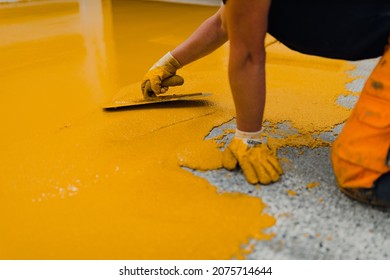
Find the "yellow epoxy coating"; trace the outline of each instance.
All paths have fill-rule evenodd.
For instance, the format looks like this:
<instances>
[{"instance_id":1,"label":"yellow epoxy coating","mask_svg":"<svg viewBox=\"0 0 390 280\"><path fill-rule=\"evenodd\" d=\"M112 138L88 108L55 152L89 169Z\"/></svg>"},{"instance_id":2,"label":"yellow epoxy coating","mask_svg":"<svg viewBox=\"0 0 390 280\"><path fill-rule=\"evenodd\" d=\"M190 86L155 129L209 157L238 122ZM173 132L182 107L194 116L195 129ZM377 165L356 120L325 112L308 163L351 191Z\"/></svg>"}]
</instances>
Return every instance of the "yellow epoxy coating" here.
<instances>
[{"instance_id":1,"label":"yellow epoxy coating","mask_svg":"<svg viewBox=\"0 0 390 280\"><path fill-rule=\"evenodd\" d=\"M238 194L220 194L207 182L180 168L177 162L176 150L185 143L202 139L213 126L221 124L232 116L232 105L225 79L213 84L214 77L201 81L196 76L210 75L203 70L206 65L220 76L224 76L226 48L200 64L194 64L187 73L189 87L182 89L188 92L196 90L215 92L212 104L194 103L155 107L108 113L101 110L100 106L111 98L125 85L138 82L153 61L186 37L203 20L214 12L216 8L196 7L136 1L86 1L74 2L66 12L60 13L61 1L52 6L49 1L38 1L25 4L3 4L0 11L8 16L1 17L0 88L3 97L1 150L2 158L0 165L0 208L1 214L0 259L213 259L242 258L249 239L271 238L262 231L274 224L274 219L262 213L263 203L258 199ZM24 16L34 10L38 16ZM63 3L64 7L70 5L68 1ZM137 93L142 96L137 83Z\"/></svg>"},{"instance_id":2,"label":"yellow epoxy coating","mask_svg":"<svg viewBox=\"0 0 390 280\"><path fill-rule=\"evenodd\" d=\"M180 166L184 166L193 169L205 171L218 169L223 167L222 162L222 154L218 148L218 145L212 140L208 140L206 141L198 141L187 143L179 147L177 151L178 162Z\"/></svg>"},{"instance_id":3,"label":"yellow epoxy coating","mask_svg":"<svg viewBox=\"0 0 390 280\"><path fill-rule=\"evenodd\" d=\"M335 102L340 94L348 94L345 84L353 80L347 74L347 70L352 70L353 66L345 61L333 60L300 54L296 52L287 52L285 47L279 43L270 46L267 50L267 81L268 91L267 95L266 116L267 120L274 122L290 121L294 127L303 132L311 132L329 130L336 124L342 123L349 115L349 110L335 104Z\"/></svg>"},{"instance_id":4,"label":"yellow epoxy coating","mask_svg":"<svg viewBox=\"0 0 390 280\"><path fill-rule=\"evenodd\" d=\"M264 204L258 199L239 194L221 194L207 182L180 168L178 161L178 149L187 143L201 142L211 129L231 119L235 115L227 80L227 47L223 48L207 58L179 71L186 84L170 93L213 92L208 103L177 104L109 113L103 112L100 106L127 84L138 84L143 75L158 58L181 42L205 19L215 12L216 8L133 1L28 1L23 4L0 4L0 88L3 104L0 116L3 134L0 140L0 207L1 219L0 242L0 259L215 259L240 258L249 251L244 248L250 239L267 239L273 236L263 231L275 223L275 219L263 213ZM335 97L344 91L347 63L301 56L275 44L268 48L268 99L265 118L274 123L288 120L302 133L328 129L346 119L349 111L334 105ZM199 145L193 144L195 152Z\"/></svg>"}]
</instances>

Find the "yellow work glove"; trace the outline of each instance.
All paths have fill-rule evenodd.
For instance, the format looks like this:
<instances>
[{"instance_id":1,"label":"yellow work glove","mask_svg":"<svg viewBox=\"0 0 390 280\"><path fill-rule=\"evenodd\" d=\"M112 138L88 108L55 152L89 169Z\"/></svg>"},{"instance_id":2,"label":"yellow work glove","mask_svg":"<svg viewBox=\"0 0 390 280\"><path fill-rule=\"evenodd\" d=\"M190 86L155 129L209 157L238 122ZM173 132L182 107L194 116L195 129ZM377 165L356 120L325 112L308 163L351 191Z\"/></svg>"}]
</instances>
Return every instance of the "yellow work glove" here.
<instances>
[{"instance_id":1,"label":"yellow work glove","mask_svg":"<svg viewBox=\"0 0 390 280\"><path fill-rule=\"evenodd\" d=\"M157 95L165 93L168 89L169 86L175 86L182 85L184 81L182 77L175 75L177 70L182 67L180 63L174 58L170 52L165 55L151 67L144 77L141 87L143 94L145 99L158 96Z\"/></svg>"},{"instance_id":2,"label":"yellow work glove","mask_svg":"<svg viewBox=\"0 0 390 280\"><path fill-rule=\"evenodd\" d=\"M267 145L260 142L260 135L261 131L252 133L239 131L237 128L235 136L223 153L223 167L229 170L234 170L238 163L241 168L248 182L252 184L262 183L263 184L269 184L278 181L283 171L276 157Z\"/></svg>"}]
</instances>

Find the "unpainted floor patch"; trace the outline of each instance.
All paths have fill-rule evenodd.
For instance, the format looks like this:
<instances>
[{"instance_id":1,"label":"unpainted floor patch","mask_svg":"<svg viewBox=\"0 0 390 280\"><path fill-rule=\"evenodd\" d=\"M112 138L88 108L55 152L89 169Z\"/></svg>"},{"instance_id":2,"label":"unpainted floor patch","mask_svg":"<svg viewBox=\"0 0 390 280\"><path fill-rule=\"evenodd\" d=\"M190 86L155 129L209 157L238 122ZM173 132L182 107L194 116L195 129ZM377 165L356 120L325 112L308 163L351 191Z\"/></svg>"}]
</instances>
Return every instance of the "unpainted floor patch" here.
<instances>
[{"instance_id":1,"label":"unpainted floor patch","mask_svg":"<svg viewBox=\"0 0 390 280\"><path fill-rule=\"evenodd\" d=\"M352 109L355 105L358 99L358 96L352 95L341 95L337 98L336 103L349 109Z\"/></svg>"},{"instance_id":2,"label":"unpainted floor patch","mask_svg":"<svg viewBox=\"0 0 390 280\"><path fill-rule=\"evenodd\" d=\"M221 192L241 193L260 198L267 204L266 212L277 218L277 224L269 230L275 234L274 238L268 241L252 241L253 251L247 258L252 259L390 259L390 241L386 238L390 233L386 222L390 217L390 210L384 210L367 206L351 200L342 194L338 189L332 170L329 146L313 148L288 146L279 148L278 155L285 172L280 181L268 186L254 186L246 182L245 178L240 170L232 172L223 169L201 172L194 170L189 170L196 175L206 179ZM289 136L300 133L288 122L283 122L275 125L265 122L264 130L275 138L284 139ZM234 119L224 125L214 128L205 139L214 139L225 144L229 142L233 136L234 128ZM320 139L331 144L341 132L344 123L335 125L330 131L318 131L313 133L311 137ZM375 60L356 63L353 76L357 77L361 74L367 75L375 64ZM357 99L357 95L348 95L341 103L348 101L345 107L352 108ZM353 88L356 92L361 89L365 76L353 84ZM267 141L266 137L262 140Z\"/></svg>"},{"instance_id":3,"label":"unpainted floor patch","mask_svg":"<svg viewBox=\"0 0 390 280\"><path fill-rule=\"evenodd\" d=\"M390 235L390 230L384 222L390 218L390 212L366 206L351 200L345 196L337 189L329 157L330 147L322 147L314 149L304 147L302 148L288 147L279 149L279 156L285 158L281 163L285 171L279 182L268 186L254 186L247 183L241 171L230 172L223 169L204 172L191 170L196 175L206 179L221 192L241 193L260 198L267 204L265 211L277 219L277 224L268 231L276 234L270 241L254 241L255 247L247 259L390 259L390 241L385 236ZM314 188L306 188L313 182L320 183ZM293 191L293 196L289 195Z\"/></svg>"}]
</instances>

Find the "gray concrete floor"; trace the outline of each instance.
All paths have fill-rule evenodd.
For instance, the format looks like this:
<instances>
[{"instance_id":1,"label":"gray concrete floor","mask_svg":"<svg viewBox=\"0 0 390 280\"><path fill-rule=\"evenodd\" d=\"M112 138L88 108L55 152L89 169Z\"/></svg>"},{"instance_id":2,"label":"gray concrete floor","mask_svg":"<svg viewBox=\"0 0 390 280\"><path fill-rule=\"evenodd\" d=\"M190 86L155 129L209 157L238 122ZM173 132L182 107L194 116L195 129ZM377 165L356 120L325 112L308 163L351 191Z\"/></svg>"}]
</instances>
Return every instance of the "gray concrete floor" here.
<instances>
[{"instance_id":1,"label":"gray concrete floor","mask_svg":"<svg viewBox=\"0 0 390 280\"><path fill-rule=\"evenodd\" d=\"M390 216L390 211L365 205L349 199L338 190L332 170L330 158L330 147L323 147L314 149L289 147L279 150L280 156L289 159L283 165L285 173L280 181L268 186L263 186L259 189L247 183L241 171L231 172L224 170L218 170L205 172L191 171L198 176L205 178L222 192L238 192L261 198L268 205L266 212L277 218L277 224L268 230L276 235L271 241L253 241L255 248L254 252L247 257L251 259L390 259L390 228L388 224ZM378 60L367 60L355 63L357 68L349 74L357 79L345 86L352 92L360 92L365 80ZM356 95L340 96L337 102L341 105L351 109L357 99ZM234 127L234 120L215 129L205 138L210 138L221 134L224 129ZM324 133L319 136L332 142L341 130L343 125L338 125L332 132ZM284 124L279 127L286 132L297 133L289 124ZM310 182L320 182L319 186L312 188L306 188ZM290 196L288 191L294 191L296 195ZM228 135L225 140L229 141L233 135Z\"/></svg>"}]
</instances>

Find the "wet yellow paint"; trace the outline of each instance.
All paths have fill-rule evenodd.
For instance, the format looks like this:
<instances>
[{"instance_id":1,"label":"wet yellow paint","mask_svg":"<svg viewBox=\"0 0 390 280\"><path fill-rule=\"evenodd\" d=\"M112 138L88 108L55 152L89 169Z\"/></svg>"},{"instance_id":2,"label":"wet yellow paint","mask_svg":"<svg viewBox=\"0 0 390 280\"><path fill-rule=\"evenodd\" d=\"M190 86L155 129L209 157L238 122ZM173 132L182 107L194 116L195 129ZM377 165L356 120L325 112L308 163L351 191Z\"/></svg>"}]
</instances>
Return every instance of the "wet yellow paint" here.
<instances>
[{"instance_id":1,"label":"wet yellow paint","mask_svg":"<svg viewBox=\"0 0 390 280\"><path fill-rule=\"evenodd\" d=\"M353 80L347 73L354 68L350 63L339 60L333 60L300 54L296 52L287 51L285 47L279 43L267 47L267 84L268 88L266 114L267 120L276 123L285 121L289 122L302 133L312 133L320 131L330 130L336 124L342 123L349 116L349 110L336 104L337 97L341 94L351 94L345 87L346 83Z\"/></svg>"},{"instance_id":2,"label":"wet yellow paint","mask_svg":"<svg viewBox=\"0 0 390 280\"><path fill-rule=\"evenodd\" d=\"M218 148L217 143L213 140L209 140L205 141L198 141L186 143L179 147L177 151L178 162L180 166L184 166L192 169L205 171L209 170L213 170L217 169L222 168L222 154Z\"/></svg>"},{"instance_id":3,"label":"wet yellow paint","mask_svg":"<svg viewBox=\"0 0 390 280\"><path fill-rule=\"evenodd\" d=\"M207 103L183 103L107 113L99 107L127 84L137 84L155 60L182 41L217 8L136 1L115 1L33 1L0 5L0 92L2 97L0 151L0 210L1 216L0 259L218 259L241 258L248 252L247 245L251 239L268 239L273 236L267 230L276 220L263 212L265 206L259 199L240 194L220 193L206 181L179 167L180 149L187 149L186 154L203 156L208 147L199 145L212 128L229 120L235 115L227 79L227 47L179 71L186 81L182 88L169 90L173 93L213 92ZM335 97L343 91L349 64L298 55L277 44L268 47L268 100L265 118L272 123L288 120L302 133L329 129L346 118L348 111L334 105Z\"/></svg>"},{"instance_id":4,"label":"wet yellow paint","mask_svg":"<svg viewBox=\"0 0 390 280\"><path fill-rule=\"evenodd\" d=\"M225 77L226 47L202 62L193 65L186 70L187 86L180 90L185 92L202 91L215 93L208 103L183 103L107 113L101 110L101 105L112 98L123 86L136 83L139 97L138 82L154 60L186 38L194 28L215 11L215 8L167 4L137 1L95 1L69 2L30 1L19 4L2 4L0 22L0 89L3 105L0 114L2 128L0 174L0 211L1 215L0 248L0 259L218 259L241 258L248 252L247 245L251 239L269 239L273 235L263 231L274 224L275 219L262 212L264 205L259 199L239 194L221 194L206 181L181 168L178 163L178 149L188 143L199 141L215 126L219 125L232 117L233 107Z\"/></svg>"}]
</instances>

